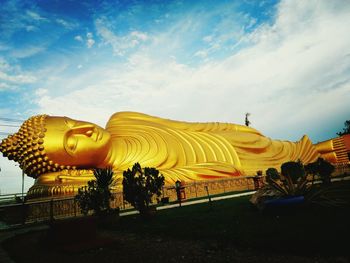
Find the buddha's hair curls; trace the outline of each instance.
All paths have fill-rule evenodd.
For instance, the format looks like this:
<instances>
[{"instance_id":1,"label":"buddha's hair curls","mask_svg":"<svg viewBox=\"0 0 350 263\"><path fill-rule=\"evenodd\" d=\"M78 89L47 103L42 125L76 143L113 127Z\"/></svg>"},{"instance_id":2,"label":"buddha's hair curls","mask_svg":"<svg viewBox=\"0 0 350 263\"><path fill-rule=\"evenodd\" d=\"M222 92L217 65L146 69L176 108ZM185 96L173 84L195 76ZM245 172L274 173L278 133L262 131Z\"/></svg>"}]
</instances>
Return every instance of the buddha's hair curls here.
<instances>
[{"instance_id":1,"label":"buddha's hair curls","mask_svg":"<svg viewBox=\"0 0 350 263\"><path fill-rule=\"evenodd\" d=\"M30 118L22 124L18 132L9 136L1 141L0 146L0 152L2 152L4 157L19 163L20 167L27 175L36 178L41 174L48 172L53 172L65 169L66 167L53 162L46 155L44 147L44 139L46 130L45 125L45 121L48 116L46 115L38 115Z\"/></svg>"}]
</instances>

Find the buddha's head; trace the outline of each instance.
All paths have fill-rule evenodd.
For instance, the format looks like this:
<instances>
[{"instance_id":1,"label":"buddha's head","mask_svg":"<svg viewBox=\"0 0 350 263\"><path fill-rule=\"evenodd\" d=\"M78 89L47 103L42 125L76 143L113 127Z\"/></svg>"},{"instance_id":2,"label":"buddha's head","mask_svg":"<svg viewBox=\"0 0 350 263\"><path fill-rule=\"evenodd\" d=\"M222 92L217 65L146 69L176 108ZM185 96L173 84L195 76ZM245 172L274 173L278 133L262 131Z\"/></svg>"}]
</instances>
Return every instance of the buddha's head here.
<instances>
[{"instance_id":1,"label":"buddha's head","mask_svg":"<svg viewBox=\"0 0 350 263\"><path fill-rule=\"evenodd\" d=\"M18 132L9 136L0 143L0 151L4 156L19 163L21 168L30 176L36 177L43 173L49 172L53 172L65 169L86 168L90 168L99 167L107 155L111 145L110 135L106 130L92 123L74 120L66 117L61 117L42 115L32 117L23 123Z\"/></svg>"}]
</instances>

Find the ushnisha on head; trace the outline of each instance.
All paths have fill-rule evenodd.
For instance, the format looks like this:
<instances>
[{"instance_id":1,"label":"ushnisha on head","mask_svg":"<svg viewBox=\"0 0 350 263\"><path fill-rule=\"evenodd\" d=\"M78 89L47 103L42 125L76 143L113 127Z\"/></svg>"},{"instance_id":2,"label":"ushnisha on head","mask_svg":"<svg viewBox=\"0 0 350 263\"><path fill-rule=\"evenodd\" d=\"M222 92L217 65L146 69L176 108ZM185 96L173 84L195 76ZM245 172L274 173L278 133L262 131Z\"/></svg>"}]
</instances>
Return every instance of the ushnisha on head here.
<instances>
[{"instance_id":1,"label":"ushnisha on head","mask_svg":"<svg viewBox=\"0 0 350 263\"><path fill-rule=\"evenodd\" d=\"M111 145L110 134L102 128L94 124L86 122L74 120L66 117L60 117L44 115L39 115L30 118L24 122L17 133L9 136L0 143L0 151L4 156L19 163L21 167L27 175L36 178L44 173L50 172L54 172L66 169L87 168L93 168L103 166L103 162L107 155Z\"/></svg>"}]
</instances>

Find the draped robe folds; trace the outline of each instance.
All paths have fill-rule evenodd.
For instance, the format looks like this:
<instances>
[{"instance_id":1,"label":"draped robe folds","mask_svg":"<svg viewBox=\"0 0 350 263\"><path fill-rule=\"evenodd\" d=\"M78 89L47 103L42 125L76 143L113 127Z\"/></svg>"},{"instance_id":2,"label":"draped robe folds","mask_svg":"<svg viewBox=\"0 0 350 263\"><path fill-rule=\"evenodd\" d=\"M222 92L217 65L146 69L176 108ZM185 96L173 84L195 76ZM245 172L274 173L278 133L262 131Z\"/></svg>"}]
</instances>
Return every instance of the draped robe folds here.
<instances>
[{"instance_id":1,"label":"draped robe folds","mask_svg":"<svg viewBox=\"0 0 350 263\"><path fill-rule=\"evenodd\" d=\"M164 175L168 183L172 183L179 179L184 181L214 179L243 175L255 175L258 170L264 171L272 166L278 170L283 162L300 160L306 163L315 161L320 155L307 136L296 142L273 140L264 136L258 131L250 127L227 123L192 123L169 120L133 112L120 112L113 115L106 125L106 129L111 135L113 147L109 157L113 168L118 171L122 171L131 167L134 163L138 162L144 167L155 167Z\"/></svg>"}]
</instances>

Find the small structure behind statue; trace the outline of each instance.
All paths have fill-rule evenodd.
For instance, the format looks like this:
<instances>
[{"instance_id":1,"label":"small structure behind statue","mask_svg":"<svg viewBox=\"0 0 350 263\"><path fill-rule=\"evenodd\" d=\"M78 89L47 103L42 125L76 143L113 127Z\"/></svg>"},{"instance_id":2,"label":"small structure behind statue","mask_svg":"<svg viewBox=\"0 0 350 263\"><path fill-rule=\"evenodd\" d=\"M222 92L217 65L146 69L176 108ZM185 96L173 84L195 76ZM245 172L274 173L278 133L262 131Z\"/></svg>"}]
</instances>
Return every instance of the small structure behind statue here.
<instances>
[{"instance_id":1,"label":"small structure behind statue","mask_svg":"<svg viewBox=\"0 0 350 263\"><path fill-rule=\"evenodd\" d=\"M181 203L183 199L186 199L185 187L184 187L182 182L178 180L175 183L175 190L177 194L177 199L179 203L180 207L181 205Z\"/></svg>"},{"instance_id":2,"label":"small structure behind statue","mask_svg":"<svg viewBox=\"0 0 350 263\"><path fill-rule=\"evenodd\" d=\"M257 190L263 187L264 183L263 178L262 171L258 170L256 175L253 179L254 183L254 189Z\"/></svg>"}]
</instances>

